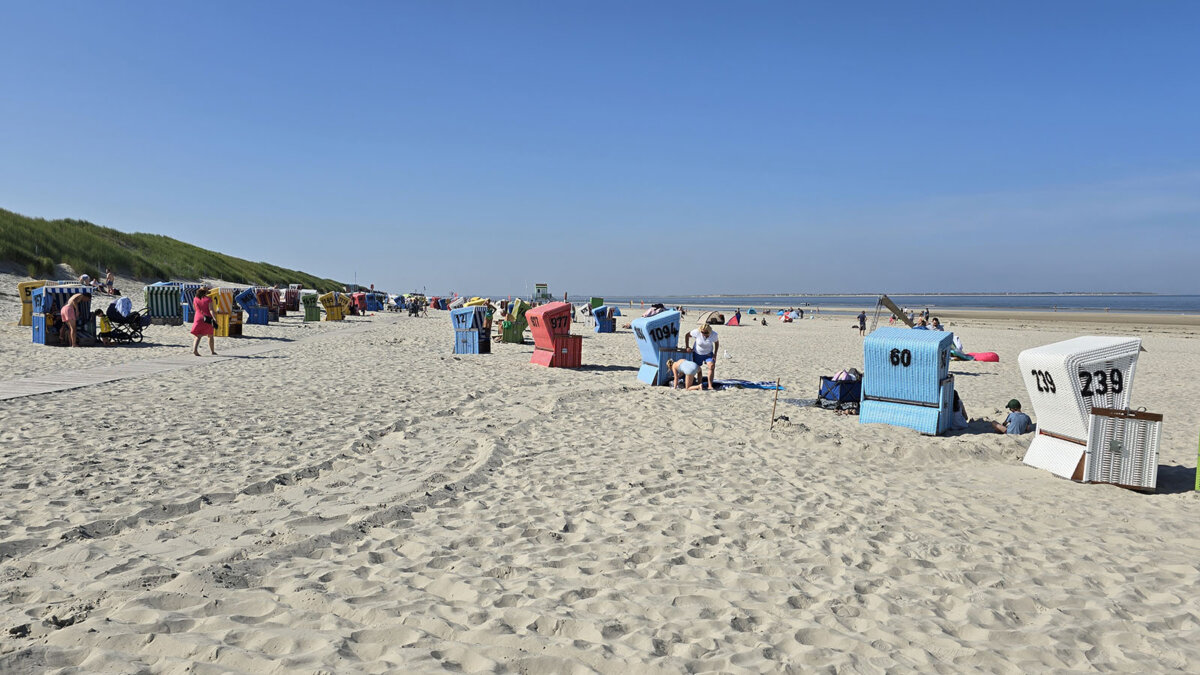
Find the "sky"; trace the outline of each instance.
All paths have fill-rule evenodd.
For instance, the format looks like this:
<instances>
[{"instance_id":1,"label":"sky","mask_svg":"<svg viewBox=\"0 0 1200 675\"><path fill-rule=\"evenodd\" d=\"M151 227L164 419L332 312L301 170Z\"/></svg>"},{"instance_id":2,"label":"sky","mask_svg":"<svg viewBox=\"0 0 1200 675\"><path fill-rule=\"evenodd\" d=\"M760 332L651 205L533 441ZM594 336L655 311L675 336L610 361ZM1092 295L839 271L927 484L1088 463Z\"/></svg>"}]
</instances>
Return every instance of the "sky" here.
<instances>
[{"instance_id":1,"label":"sky","mask_svg":"<svg viewBox=\"0 0 1200 675\"><path fill-rule=\"evenodd\" d=\"M523 293L538 281L574 295L758 293L1065 291L1199 292L1194 269L1200 258L1200 2L549 2L432 0L425 2L117 2L0 2L0 207L35 217L82 219L121 230L160 233L225 253L391 290L493 294Z\"/></svg>"}]
</instances>

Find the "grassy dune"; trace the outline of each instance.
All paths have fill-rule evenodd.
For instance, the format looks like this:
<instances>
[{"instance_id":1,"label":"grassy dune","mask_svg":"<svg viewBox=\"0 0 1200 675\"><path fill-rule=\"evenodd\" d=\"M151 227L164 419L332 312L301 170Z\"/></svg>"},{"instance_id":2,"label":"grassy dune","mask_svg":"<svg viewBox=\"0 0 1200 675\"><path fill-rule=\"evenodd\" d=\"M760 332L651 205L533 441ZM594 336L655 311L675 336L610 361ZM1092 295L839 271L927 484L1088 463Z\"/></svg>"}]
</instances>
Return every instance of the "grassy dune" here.
<instances>
[{"instance_id":1,"label":"grassy dune","mask_svg":"<svg viewBox=\"0 0 1200 675\"><path fill-rule=\"evenodd\" d=\"M55 264L68 263L77 273L101 276L105 265L120 273L147 280L195 279L205 277L250 284L301 283L307 288L322 290L340 290L342 286L339 282L261 262L253 262L211 251L164 236L144 233L127 233L77 220L49 220L26 217L0 208L0 261L17 263L25 266L30 277L41 278L53 275Z\"/></svg>"}]
</instances>

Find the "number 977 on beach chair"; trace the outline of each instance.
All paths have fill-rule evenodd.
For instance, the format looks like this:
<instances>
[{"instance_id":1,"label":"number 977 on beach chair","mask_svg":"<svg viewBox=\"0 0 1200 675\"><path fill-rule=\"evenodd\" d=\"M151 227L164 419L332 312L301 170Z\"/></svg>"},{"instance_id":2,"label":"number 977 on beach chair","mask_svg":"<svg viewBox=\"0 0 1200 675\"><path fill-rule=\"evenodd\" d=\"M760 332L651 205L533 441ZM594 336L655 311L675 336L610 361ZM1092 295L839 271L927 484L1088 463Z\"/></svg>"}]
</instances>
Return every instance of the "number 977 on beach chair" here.
<instances>
[{"instance_id":1,"label":"number 977 on beach chair","mask_svg":"<svg viewBox=\"0 0 1200 675\"><path fill-rule=\"evenodd\" d=\"M1093 409L1126 409L1128 405L1141 342L1140 338L1086 336L1026 350L1019 354L1018 362L1037 421L1037 430L1023 461L1032 466L1048 470L1058 476L1084 481L1084 460L1089 441L1090 415Z\"/></svg>"},{"instance_id":2,"label":"number 977 on beach chair","mask_svg":"<svg viewBox=\"0 0 1200 675\"><path fill-rule=\"evenodd\" d=\"M881 423L911 428L926 434L939 435L948 429L953 407L954 387L953 376L948 372L953 333L884 327L876 330L864 340L864 368L860 423Z\"/></svg>"},{"instance_id":3,"label":"number 977 on beach chair","mask_svg":"<svg viewBox=\"0 0 1200 675\"><path fill-rule=\"evenodd\" d=\"M581 366L582 337L569 334L571 324L570 305L563 302L552 302L529 310L525 315L534 339L535 349L530 363L551 367L577 368Z\"/></svg>"},{"instance_id":4,"label":"number 977 on beach chair","mask_svg":"<svg viewBox=\"0 0 1200 675\"><path fill-rule=\"evenodd\" d=\"M659 313L650 317L640 317L633 320L631 326L642 360L637 377L639 381L653 385L665 385L671 382L672 377L667 365L668 360L686 358L689 352L678 348L681 318L680 313L673 310Z\"/></svg>"}]
</instances>

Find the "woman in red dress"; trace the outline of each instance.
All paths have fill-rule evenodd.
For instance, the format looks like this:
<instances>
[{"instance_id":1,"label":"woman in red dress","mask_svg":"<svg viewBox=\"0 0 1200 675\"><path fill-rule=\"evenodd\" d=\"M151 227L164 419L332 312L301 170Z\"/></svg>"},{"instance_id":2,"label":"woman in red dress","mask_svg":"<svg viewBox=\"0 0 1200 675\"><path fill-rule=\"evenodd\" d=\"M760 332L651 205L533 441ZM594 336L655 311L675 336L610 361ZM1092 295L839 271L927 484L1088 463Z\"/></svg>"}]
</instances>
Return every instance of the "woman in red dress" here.
<instances>
[{"instance_id":1,"label":"woman in red dress","mask_svg":"<svg viewBox=\"0 0 1200 675\"><path fill-rule=\"evenodd\" d=\"M208 296L210 289L206 285L198 289L193 303L194 315L193 325L190 330L194 337L193 348L193 354L199 357L198 347L202 336L207 336L211 354L216 356L214 335L215 331L215 318L212 312L212 301Z\"/></svg>"}]
</instances>

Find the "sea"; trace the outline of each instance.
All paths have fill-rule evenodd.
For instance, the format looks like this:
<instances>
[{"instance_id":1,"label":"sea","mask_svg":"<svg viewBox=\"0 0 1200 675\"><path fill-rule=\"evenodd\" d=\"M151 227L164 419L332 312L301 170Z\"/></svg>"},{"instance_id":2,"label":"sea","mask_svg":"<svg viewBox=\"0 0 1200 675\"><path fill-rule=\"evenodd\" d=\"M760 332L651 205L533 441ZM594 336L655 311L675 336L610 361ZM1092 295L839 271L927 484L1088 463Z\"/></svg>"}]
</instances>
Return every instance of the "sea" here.
<instances>
[{"instance_id":1,"label":"sea","mask_svg":"<svg viewBox=\"0 0 1200 675\"><path fill-rule=\"evenodd\" d=\"M1058 312L1116 312L1123 313L1200 314L1200 295L1118 294L994 294L939 295L888 295L896 305L921 311L927 307L933 312L942 309L1010 310ZM855 308L843 313L856 313L861 310L874 311L878 295L698 295L694 296L607 296L605 302L628 308L631 300L635 308L659 302L670 307L682 305L689 309L765 308L817 308L824 307ZM589 299L585 296L568 296L571 302L582 303Z\"/></svg>"}]
</instances>

